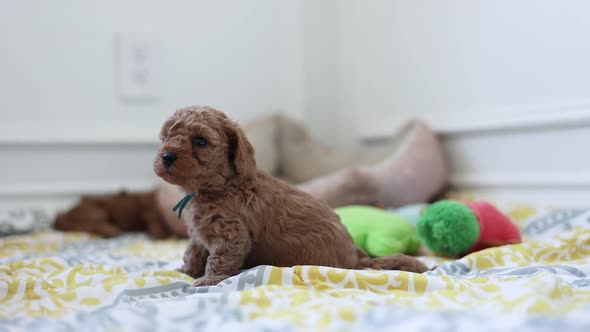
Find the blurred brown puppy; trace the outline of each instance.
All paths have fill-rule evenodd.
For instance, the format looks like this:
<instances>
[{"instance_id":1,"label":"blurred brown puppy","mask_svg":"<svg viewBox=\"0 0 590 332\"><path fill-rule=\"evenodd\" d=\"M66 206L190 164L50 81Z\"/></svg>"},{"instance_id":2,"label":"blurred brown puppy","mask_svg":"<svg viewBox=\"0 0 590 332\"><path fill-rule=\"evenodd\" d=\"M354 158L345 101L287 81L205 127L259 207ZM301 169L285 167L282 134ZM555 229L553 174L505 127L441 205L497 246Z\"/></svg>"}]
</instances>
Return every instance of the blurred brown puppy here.
<instances>
[{"instance_id":1,"label":"blurred brown puppy","mask_svg":"<svg viewBox=\"0 0 590 332\"><path fill-rule=\"evenodd\" d=\"M156 205L154 191L148 192L129 193L124 191L113 194L92 196L83 196L77 204L68 210L57 215L54 225L57 230L87 232L104 237L111 237L120 235L124 232L133 232L146 231L152 238L160 239L172 236L173 234L168 225L164 220Z\"/></svg>"},{"instance_id":2,"label":"blurred brown puppy","mask_svg":"<svg viewBox=\"0 0 590 332\"><path fill-rule=\"evenodd\" d=\"M317 265L351 269L373 268L378 269L396 269L421 273L427 270L426 266L418 260L401 254L383 258L371 258L363 251L356 247L351 237L337 216L326 203L256 168L253 148L238 125L223 113L209 107L193 106L176 111L163 125L160 135L162 144L154 163L155 173L167 182L181 186L188 193L197 194L191 204L192 221L189 225L189 245L185 253L182 272L196 278L195 286L214 285L246 268L262 265L286 266L303 265Z\"/></svg>"}]
</instances>

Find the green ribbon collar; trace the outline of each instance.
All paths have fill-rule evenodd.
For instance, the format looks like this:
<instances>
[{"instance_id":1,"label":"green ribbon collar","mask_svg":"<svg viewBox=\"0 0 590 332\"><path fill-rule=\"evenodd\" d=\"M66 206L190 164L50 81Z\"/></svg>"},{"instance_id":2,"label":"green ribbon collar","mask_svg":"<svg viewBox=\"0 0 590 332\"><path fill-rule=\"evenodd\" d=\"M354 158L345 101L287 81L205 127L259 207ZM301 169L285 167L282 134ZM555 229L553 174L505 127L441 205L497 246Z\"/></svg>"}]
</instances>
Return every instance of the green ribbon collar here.
<instances>
[{"instance_id":1,"label":"green ribbon collar","mask_svg":"<svg viewBox=\"0 0 590 332\"><path fill-rule=\"evenodd\" d=\"M193 198L198 195L195 193L189 193L176 204L173 209L173 212L176 212L178 209L178 217L180 220L182 212L184 208L192 198Z\"/></svg>"}]
</instances>

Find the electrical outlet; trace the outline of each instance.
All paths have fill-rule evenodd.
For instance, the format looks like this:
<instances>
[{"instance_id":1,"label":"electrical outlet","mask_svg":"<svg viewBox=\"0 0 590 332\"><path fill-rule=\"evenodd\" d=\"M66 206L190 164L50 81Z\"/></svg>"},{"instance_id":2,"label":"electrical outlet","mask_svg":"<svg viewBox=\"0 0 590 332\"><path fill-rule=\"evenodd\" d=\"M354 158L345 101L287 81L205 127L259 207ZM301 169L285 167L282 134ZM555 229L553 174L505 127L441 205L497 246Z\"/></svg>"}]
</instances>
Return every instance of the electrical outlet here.
<instances>
[{"instance_id":1,"label":"electrical outlet","mask_svg":"<svg viewBox=\"0 0 590 332\"><path fill-rule=\"evenodd\" d=\"M158 97L158 52L155 39L150 34L137 34L121 33L116 36L115 42L115 46L117 61L117 87L119 96L125 100L154 100Z\"/></svg>"}]
</instances>

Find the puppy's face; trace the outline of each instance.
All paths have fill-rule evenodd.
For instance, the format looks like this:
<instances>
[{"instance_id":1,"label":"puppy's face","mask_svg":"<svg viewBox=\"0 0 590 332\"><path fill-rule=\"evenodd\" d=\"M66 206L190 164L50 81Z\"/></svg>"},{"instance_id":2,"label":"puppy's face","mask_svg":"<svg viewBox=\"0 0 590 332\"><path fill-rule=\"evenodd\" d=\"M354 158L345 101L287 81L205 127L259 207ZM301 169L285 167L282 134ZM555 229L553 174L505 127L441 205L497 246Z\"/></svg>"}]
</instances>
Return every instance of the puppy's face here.
<instances>
[{"instance_id":1,"label":"puppy's face","mask_svg":"<svg viewBox=\"0 0 590 332\"><path fill-rule=\"evenodd\" d=\"M244 179L251 178L255 173L254 150L239 127L223 113L209 107L193 106L177 110L162 126L160 136L162 143L154 162L154 169L157 175L169 183L179 185L190 191L205 190L214 190L214 187L222 186L229 180L233 178Z\"/></svg>"}]
</instances>

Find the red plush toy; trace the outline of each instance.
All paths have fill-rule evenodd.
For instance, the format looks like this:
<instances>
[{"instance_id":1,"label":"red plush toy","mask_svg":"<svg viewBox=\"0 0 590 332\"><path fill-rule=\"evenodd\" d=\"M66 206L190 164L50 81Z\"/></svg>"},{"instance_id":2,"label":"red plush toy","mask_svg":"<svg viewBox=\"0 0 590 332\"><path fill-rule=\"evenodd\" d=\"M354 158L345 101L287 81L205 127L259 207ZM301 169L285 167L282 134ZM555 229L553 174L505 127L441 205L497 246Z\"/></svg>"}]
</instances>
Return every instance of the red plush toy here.
<instances>
[{"instance_id":1,"label":"red plush toy","mask_svg":"<svg viewBox=\"0 0 590 332\"><path fill-rule=\"evenodd\" d=\"M423 243L432 251L447 256L461 256L487 248L509 244L520 243L522 239L518 229L507 216L498 210L488 202L480 201L463 203L456 201L446 200L437 202L425 208L417 223L417 229Z\"/></svg>"}]
</instances>

